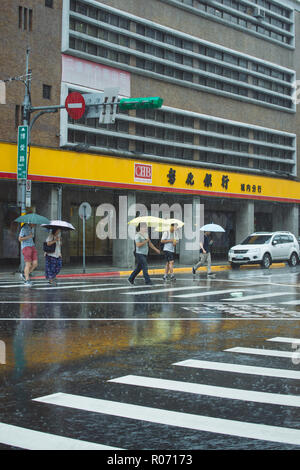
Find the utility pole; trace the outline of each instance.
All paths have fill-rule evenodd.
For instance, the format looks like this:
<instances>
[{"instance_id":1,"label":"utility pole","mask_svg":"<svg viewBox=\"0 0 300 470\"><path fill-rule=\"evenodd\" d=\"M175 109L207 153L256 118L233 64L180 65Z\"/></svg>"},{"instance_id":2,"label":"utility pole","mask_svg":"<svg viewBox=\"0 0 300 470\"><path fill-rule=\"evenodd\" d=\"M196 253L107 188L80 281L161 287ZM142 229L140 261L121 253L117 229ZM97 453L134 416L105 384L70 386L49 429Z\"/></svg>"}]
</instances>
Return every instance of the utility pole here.
<instances>
[{"instance_id":1,"label":"utility pole","mask_svg":"<svg viewBox=\"0 0 300 470\"><path fill-rule=\"evenodd\" d=\"M29 58L30 50L27 46L26 55L26 68L24 84L25 84L25 94L23 104L23 122L22 127L18 129L18 171L17 173L18 197L21 207L21 215L26 214L26 189L28 169L29 141L29 128L30 118L31 96L30 94L31 90L31 73L29 77ZM20 271L23 272L24 268L24 258L21 250L20 252Z\"/></svg>"},{"instance_id":2,"label":"utility pole","mask_svg":"<svg viewBox=\"0 0 300 470\"><path fill-rule=\"evenodd\" d=\"M27 137L26 162L26 179L22 178L21 187L21 216L26 212L26 186L28 171L28 160L30 140L29 131L30 118L31 96L31 73L29 77L29 59L30 49L31 48L27 47L26 54L26 61L25 84L25 94L23 104L23 126L27 126L28 138Z\"/></svg>"},{"instance_id":3,"label":"utility pole","mask_svg":"<svg viewBox=\"0 0 300 470\"><path fill-rule=\"evenodd\" d=\"M23 109L22 124L18 130L18 155L17 184L18 204L21 208L21 216L26 213L26 204L28 168L31 142L31 130L33 125L40 116L45 113L52 113L58 111L58 107L43 108L31 121L31 112L41 109L40 108L36 109L31 106L31 71L29 68L29 62L30 48L27 46L26 53L26 64L25 79L23 81L25 85L25 92L23 104ZM22 252L20 254L20 272L23 272L24 268L24 260ZM31 184L30 189L29 194L31 194Z\"/></svg>"}]
</instances>

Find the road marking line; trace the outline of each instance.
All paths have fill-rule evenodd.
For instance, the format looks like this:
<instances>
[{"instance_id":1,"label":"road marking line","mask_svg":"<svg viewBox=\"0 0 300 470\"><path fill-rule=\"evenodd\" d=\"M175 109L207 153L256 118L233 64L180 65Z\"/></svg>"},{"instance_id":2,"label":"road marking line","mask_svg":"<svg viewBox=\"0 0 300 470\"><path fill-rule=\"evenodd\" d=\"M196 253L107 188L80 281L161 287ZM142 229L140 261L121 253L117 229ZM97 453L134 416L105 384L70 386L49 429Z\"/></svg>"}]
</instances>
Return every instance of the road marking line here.
<instances>
[{"instance_id":1,"label":"road marking line","mask_svg":"<svg viewBox=\"0 0 300 470\"><path fill-rule=\"evenodd\" d=\"M86 441L79 440L56 435L37 431L3 423L0 423L0 443L30 450L115 450L113 449L123 450L117 448Z\"/></svg>"},{"instance_id":2,"label":"road marking line","mask_svg":"<svg viewBox=\"0 0 300 470\"><path fill-rule=\"evenodd\" d=\"M260 349L256 348L236 347L232 347L234 348L225 349L224 351L234 352L250 354L254 354L266 356L279 357L284 357L289 358L294 357L294 352L276 350Z\"/></svg>"},{"instance_id":3,"label":"road marking line","mask_svg":"<svg viewBox=\"0 0 300 470\"><path fill-rule=\"evenodd\" d=\"M90 289L79 289L80 292L99 292L103 291L120 290L132 289L133 287L129 285L126 286L121 287L116 287L104 289L100 288ZM144 288L145 286L143 285L141 286L134 286L134 288ZM158 286L162 284L154 284L154 286ZM116 286L116 284L112 284L115 286ZM120 286L124 285L122 284L120 284Z\"/></svg>"},{"instance_id":4,"label":"road marking line","mask_svg":"<svg viewBox=\"0 0 300 470\"><path fill-rule=\"evenodd\" d=\"M0 288L11 288L20 287L24 287L24 281L20 281L20 283L18 284L3 285L0 286ZM48 283L44 281L44 282L38 284L40 285L44 285L48 284ZM33 284L35 284L34 282Z\"/></svg>"},{"instance_id":5,"label":"road marking line","mask_svg":"<svg viewBox=\"0 0 300 470\"><path fill-rule=\"evenodd\" d=\"M80 318L76 317L64 318L22 318L18 317L4 318L0 318L0 322L7 321L72 321L102 321L106 322L111 321L172 321L205 321L209 322L224 321L253 321L253 317L245 317L241 318L235 317L230 318L210 317L200 317L197 316L193 317L180 317L176 318L172 317L152 318L139 318L135 317L129 318L108 318L110 317L102 318ZM264 318L255 318L255 321L289 321L296 321L295 318L289 318L281 317L276 319ZM101 304L104 302L100 302Z\"/></svg>"},{"instance_id":6,"label":"road marking line","mask_svg":"<svg viewBox=\"0 0 300 470\"><path fill-rule=\"evenodd\" d=\"M224 290L220 290L203 292L199 293L186 294L176 295L173 297L180 298L189 298L201 296L208 296L221 294L225 293L229 293L241 292L241 289L237 289L236 290L232 289L226 289ZM231 299L235 300L234 298ZM242 290L246 290L244 289L242 289Z\"/></svg>"},{"instance_id":7,"label":"road marking line","mask_svg":"<svg viewBox=\"0 0 300 470\"><path fill-rule=\"evenodd\" d=\"M246 374L259 375L273 377L292 379L300 379L300 372L291 370L270 368L251 366L235 364L228 363L214 362L198 360L189 359L175 363L172 365L179 366L197 368L230 372Z\"/></svg>"},{"instance_id":8,"label":"road marking line","mask_svg":"<svg viewBox=\"0 0 300 470\"><path fill-rule=\"evenodd\" d=\"M184 287L174 287L170 288L158 289L153 290L149 289L144 291L138 292L128 292L123 294L128 295L132 294L135 295L139 295L153 293L159 293L176 291L187 290L201 289L205 289L208 287L206 286L186 286Z\"/></svg>"},{"instance_id":9,"label":"road marking line","mask_svg":"<svg viewBox=\"0 0 300 470\"><path fill-rule=\"evenodd\" d=\"M81 281L75 284L74 285L74 281L60 281L59 279L59 286L54 287L56 288L62 287L71 284L71 286L69 287L77 286L81 287L81 285L83 286L85 285L87 281ZM49 285L49 281L39 281L31 280L33 287L38 288L44 285L49 287L45 287L42 289L46 289L49 288L53 289L55 288L50 286ZM18 284L0 285L0 288L6 288L23 287L24 285L24 281L20 281ZM109 284L112 285L117 285L115 284ZM101 284L97 284L95 285L99 285Z\"/></svg>"},{"instance_id":10,"label":"road marking line","mask_svg":"<svg viewBox=\"0 0 300 470\"><path fill-rule=\"evenodd\" d=\"M183 428L241 437L296 445L300 446L300 430L296 429L267 425L217 418L167 410L98 399L81 396L62 393L54 394L34 399L34 401L83 410L91 412L121 417L130 419Z\"/></svg>"},{"instance_id":11,"label":"road marking line","mask_svg":"<svg viewBox=\"0 0 300 470\"><path fill-rule=\"evenodd\" d=\"M93 286L99 285L104 286L112 286L112 285L116 286L116 284L115 283L103 284L88 284L82 285L74 284L73 282L73 284L66 286L65 285L61 286L51 286L39 288L35 288L38 290L43 290L66 289L76 287L80 287L78 288ZM120 285L122 285L121 283Z\"/></svg>"},{"instance_id":12,"label":"road marking line","mask_svg":"<svg viewBox=\"0 0 300 470\"><path fill-rule=\"evenodd\" d=\"M287 305L300 305L300 300L292 300L290 301L280 302L280 304Z\"/></svg>"},{"instance_id":13,"label":"road marking line","mask_svg":"<svg viewBox=\"0 0 300 470\"><path fill-rule=\"evenodd\" d=\"M261 392L236 388L231 388L186 382L172 380L168 380L150 377L130 375L118 378L109 380L107 381L110 382L120 383L130 385L146 387L196 394L221 398L246 401L296 407L300 407L300 397L292 395L270 393L266 392Z\"/></svg>"},{"instance_id":14,"label":"road marking line","mask_svg":"<svg viewBox=\"0 0 300 470\"><path fill-rule=\"evenodd\" d=\"M268 293L251 295L237 298L230 298L222 299L222 301L226 301L241 302L245 300L259 299L264 298L269 298L279 296L283 296L288 295L290 296L295 294L291 292L290 293L284 292L280 292L282 293L276 292L278 293Z\"/></svg>"},{"instance_id":15,"label":"road marking line","mask_svg":"<svg viewBox=\"0 0 300 470\"><path fill-rule=\"evenodd\" d=\"M249 287L254 286L260 285L260 287L262 283L260 282L242 280L228 279L219 279L213 278L211 279L207 278L206 280L201 278L200 277L199 282L208 282L206 281L213 282L217 282L226 283L226 282L234 284L236 283L240 283L247 284L246 288L248 285Z\"/></svg>"},{"instance_id":16,"label":"road marking line","mask_svg":"<svg viewBox=\"0 0 300 470\"><path fill-rule=\"evenodd\" d=\"M279 337L278 337L273 337L275 338L267 339L267 341L281 342L286 343L300 344L300 339L298 338Z\"/></svg>"}]
</instances>

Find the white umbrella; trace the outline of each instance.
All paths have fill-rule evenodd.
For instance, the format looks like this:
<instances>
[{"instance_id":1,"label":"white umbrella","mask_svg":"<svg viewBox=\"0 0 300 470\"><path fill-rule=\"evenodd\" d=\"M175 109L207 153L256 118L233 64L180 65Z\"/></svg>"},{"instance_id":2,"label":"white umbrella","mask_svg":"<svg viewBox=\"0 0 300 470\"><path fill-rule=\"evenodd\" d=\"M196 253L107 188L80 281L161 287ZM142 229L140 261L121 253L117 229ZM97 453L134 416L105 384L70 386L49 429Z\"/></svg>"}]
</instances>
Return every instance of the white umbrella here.
<instances>
[{"instance_id":1,"label":"white umbrella","mask_svg":"<svg viewBox=\"0 0 300 470\"><path fill-rule=\"evenodd\" d=\"M65 221L57 220L51 220L49 224L41 224L41 226L46 228L49 229L58 228L62 230L75 230L74 226L71 224Z\"/></svg>"},{"instance_id":2,"label":"white umbrella","mask_svg":"<svg viewBox=\"0 0 300 470\"><path fill-rule=\"evenodd\" d=\"M225 230L219 225L212 223L204 225L200 229L200 231L213 232L225 232Z\"/></svg>"}]
</instances>

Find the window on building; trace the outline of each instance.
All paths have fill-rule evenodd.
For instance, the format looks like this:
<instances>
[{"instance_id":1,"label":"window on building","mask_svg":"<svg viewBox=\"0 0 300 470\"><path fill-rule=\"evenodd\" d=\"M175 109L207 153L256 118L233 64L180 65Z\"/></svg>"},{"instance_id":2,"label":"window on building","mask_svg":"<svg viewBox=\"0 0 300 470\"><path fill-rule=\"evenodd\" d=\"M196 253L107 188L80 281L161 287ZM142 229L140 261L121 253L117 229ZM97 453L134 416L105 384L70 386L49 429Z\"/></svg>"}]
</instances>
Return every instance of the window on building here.
<instances>
[{"instance_id":1,"label":"window on building","mask_svg":"<svg viewBox=\"0 0 300 470\"><path fill-rule=\"evenodd\" d=\"M18 12L18 21L19 29L26 31L26 30L31 31L32 31L33 11L32 9L20 6L19 5Z\"/></svg>"},{"instance_id":2,"label":"window on building","mask_svg":"<svg viewBox=\"0 0 300 470\"><path fill-rule=\"evenodd\" d=\"M102 57L112 62L129 65L138 69L164 76L166 80L175 79L184 82L190 82L213 89L247 98L252 101L257 101L264 105L293 109L290 87L284 86L286 82L292 83L294 76L293 71L284 73L275 67L260 64L253 58L247 58L235 51L230 52L221 50L218 46L199 44L199 40L186 41L178 31L163 31L141 24L142 19L135 19L137 41L130 41L130 37L116 31L112 31L108 24L125 28L122 15L113 15L102 8L97 10L100 15L101 25L90 24L83 18L70 17L70 48L85 54ZM84 0L80 1L73 0L70 5L71 11L78 11L79 6L84 6ZM123 53L122 46L132 50L128 53ZM157 61L156 58L166 59L168 63ZM202 76L204 71L210 72L211 76ZM86 15L89 16L90 6L86 6ZM93 37L93 41L89 42L85 35ZM170 50L169 45L175 46L177 50ZM180 67L183 64L188 67L187 71ZM287 97L274 95L274 91ZM148 38L155 39L156 43L151 42ZM74 31L81 34L75 36ZM104 39L107 43L103 43L100 39ZM282 83L277 83L274 78ZM93 17L97 14L93 11ZM231 83L233 80L238 83ZM192 56L189 51L193 51Z\"/></svg>"},{"instance_id":3,"label":"window on building","mask_svg":"<svg viewBox=\"0 0 300 470\"><path fill-rule=\"evenodd\" d=\"M51 88L53 88L49 85L43 84L43 98L45 99L49 99L50 101L51 97Z\"/></svg>"},{"instance_id":4,"label":"window on building","mask_svg":"<svg viewBox=\"0 0 300 470\"><path fill-rule=\"evenodd\" d=\"M18 10L19 12L19 29L22 29L23 20L22 19L22 12L23 8L20 6Z\"/></svg>"},{"instance_id":5,"label":"window on building","mask_svg":"<svg viewBox=\"0 0 300 470\"><path fill-rule=\"evenodd\" d=\"M53 8L53 0L45 0L45 7L52 8Z\"/></svg>"}]
</instances>

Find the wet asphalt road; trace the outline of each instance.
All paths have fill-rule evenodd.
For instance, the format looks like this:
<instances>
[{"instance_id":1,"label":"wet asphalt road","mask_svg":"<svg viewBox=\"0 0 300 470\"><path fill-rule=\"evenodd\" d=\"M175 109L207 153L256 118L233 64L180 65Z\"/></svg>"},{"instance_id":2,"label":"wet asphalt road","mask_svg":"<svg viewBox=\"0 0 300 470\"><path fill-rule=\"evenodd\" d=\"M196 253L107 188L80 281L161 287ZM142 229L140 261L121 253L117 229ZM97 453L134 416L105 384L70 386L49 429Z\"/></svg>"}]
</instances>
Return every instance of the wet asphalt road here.
<instances>
[{"instance_id":1,"label":"wet asphalt road","mask_svg":"<svg viewBox=\"0 0 300 470\"><path fill-rule=\"evenodd\" d=\"M32 288L25 288L18 279L0 279L0 436L0 449L57 448L86 448L138 450L209 450L300 449L300 267L292 268L276 268L266 271L256 268L216 273L216 278L208 280L205 275L197 276L178 274L176 282L163 282L161 276L152 276L153 285L146 288L142 278L136 279L136 286L130 286L125 278L62 279L55 289L38 279Z\"/></svg>"}]
</instances>

